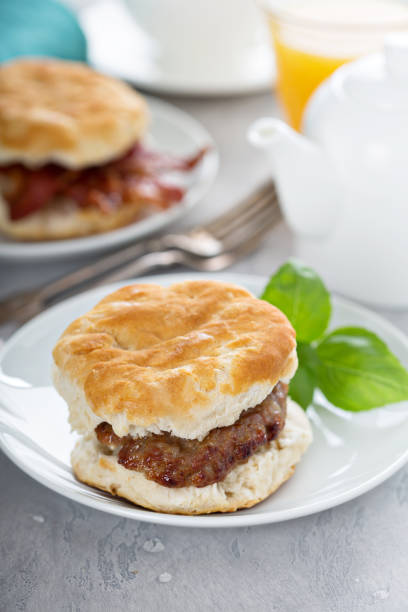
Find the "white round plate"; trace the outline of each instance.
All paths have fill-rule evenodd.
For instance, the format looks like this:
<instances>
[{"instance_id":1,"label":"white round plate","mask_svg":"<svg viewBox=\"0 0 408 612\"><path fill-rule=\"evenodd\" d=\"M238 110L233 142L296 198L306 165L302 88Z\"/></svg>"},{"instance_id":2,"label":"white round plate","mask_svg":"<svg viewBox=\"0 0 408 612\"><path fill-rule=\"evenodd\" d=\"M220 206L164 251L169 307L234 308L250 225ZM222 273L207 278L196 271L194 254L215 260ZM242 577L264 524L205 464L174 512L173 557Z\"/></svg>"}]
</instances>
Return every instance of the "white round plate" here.
<instances>
[{"instance_id":1,"label":"white round plate","mask_svg":"<svg viewBox=\"0 0 408 612\"><path fill-rule=\"evenodd\" d=\"M156 61L151 42L137 25L129 10L119 0L104 0L89 4L82 9L79 16L81 24L86 34L91 64L100 71L128 81L148 91L176 95L203 96L238 95L256 93L270 89L276 78L276 72L272 48L267 39L249 51L246 58L238 67L216 73L204 74L197 70L187 77L163 68Z\"/></svg>"},{"instance_id":2,"label":"white round plate","mask_svg":"<svg viewBox=\"0 0 408 612\"><path fill-rule=\"evenodd\" d=\"M276 522L303 516L332 507L356 497L378 485L404 465L408 459L408 402L363 413L348 413L332 407L319 398L308 411L314 432L314 441L296 470L294 476L269 498L256 506L235 513L200 516L169 515L146 510L77 482L71 472L69 457L77 436L71 433L67 420L67 407L51 385L50 374L52 349L59 335L72 320L92 307L100 299L120 284L92 290L54 307L28 323L7 342L0 356L1 377L0 382L0 424L7 410L20 417L19 426L38 447L29 448L12 435L0 433L0 445L11 460L29 475L54 491L93 508L136 520L177 526L200 527L234 527ZM376 332L390 347L404 363L408 365L408 339L399 331L380 317L350 302L335 297L332 326L353 325L364 326ZM232 274L203 275L195 274L170 274L144 278L142 282L153 282L165 285L193 278L213 278L240 284L258 296L267 282L266 278Z\"/></svg>"},{"instance_id":3,"label":"white round plate","mask_svg":"<svg viewBox=\"0 0 408 612\"><path fill-rule=\"evenodd\" d=\"M165 211L154 214L142 220L113 231L86 237L64 240L40 242L17 242L0 236L0 259L23 261L74 258L121 246L132 241L134 242L162 229L183 215L203 198L211 186L218 171L219 159L217 148L211 136L201 124L188 114L172 105L151 97L147 97L151 118L151 124L145 140L153 149L181 155L189 155L208 145L208 151L196 169L189 173L173 175L172 179L187 189L182 201Z\"/></svg>"}]
</instances>

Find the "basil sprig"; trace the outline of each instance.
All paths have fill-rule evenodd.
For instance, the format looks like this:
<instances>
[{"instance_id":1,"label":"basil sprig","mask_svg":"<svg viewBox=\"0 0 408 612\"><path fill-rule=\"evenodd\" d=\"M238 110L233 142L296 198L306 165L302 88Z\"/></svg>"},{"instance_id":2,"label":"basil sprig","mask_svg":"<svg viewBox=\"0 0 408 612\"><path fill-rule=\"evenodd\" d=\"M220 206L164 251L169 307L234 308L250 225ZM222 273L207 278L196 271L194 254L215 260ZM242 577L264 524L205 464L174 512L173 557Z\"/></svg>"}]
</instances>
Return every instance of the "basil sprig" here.
<instances>
[{"instance_id":1,"label":"basil sprig","mask_svg":"<svg viewBox=\"0 0 408 612\"><path fill-rule=\"evenodd\" d=\"M331 314L330 295L319 276L310 268L295 260L289 260L272 276L261 297L284 312L292 324L297 334L299 367L289 386L289 395L305 409L312 403L315 389L319 388L331 403L345 410L354 411L362 411L401 401L408 400L408 372L380 338L372 332L360 327L345 327L326 333Z\"/></svg>"}]
</instances>

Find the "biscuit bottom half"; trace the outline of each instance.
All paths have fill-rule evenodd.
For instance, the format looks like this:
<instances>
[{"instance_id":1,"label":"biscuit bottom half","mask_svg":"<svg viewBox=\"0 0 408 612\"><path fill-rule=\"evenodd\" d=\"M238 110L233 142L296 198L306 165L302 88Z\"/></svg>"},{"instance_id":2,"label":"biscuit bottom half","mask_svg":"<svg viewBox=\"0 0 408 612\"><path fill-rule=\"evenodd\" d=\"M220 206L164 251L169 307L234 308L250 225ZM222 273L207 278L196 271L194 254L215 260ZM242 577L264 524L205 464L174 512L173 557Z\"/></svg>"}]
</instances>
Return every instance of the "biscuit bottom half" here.
<instances>
[{"instance_id":1,"label":"biscuit bottom half","mask_svg":"<svg viewBox=\"0 0 408 612\"><path fill-rule=\"evenodd\" d=\"M232 469L223 481L200 488L192 486L176 488L168 488L148 479L140 472L126 469L117 463L117 457L100 445L94 432L80 439L73 450L71 459L74 472L78 479L87 484L124 498L136 504L152 510L167 513L192 515L219 512L232 512L242 508L248 508L263 500L275 491L293 474L295 467L312 441L312 432L310 424L303 410L294 402L288 398L286 423L279 437L260 449L245 462Z\"/></svg>"}]
</instances>

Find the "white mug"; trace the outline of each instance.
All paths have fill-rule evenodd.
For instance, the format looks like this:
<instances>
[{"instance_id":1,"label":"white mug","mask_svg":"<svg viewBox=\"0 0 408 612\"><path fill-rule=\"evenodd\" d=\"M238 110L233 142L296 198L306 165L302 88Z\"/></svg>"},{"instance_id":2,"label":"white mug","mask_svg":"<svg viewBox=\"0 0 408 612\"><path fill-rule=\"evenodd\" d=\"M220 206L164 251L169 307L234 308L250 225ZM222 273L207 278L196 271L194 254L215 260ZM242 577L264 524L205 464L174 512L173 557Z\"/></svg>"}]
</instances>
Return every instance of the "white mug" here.
<instances>
[{"instance_id":1,"label":"white mug","mask_svg":"<svg viewBox=\"0 0 408 612\"><path fill-rule=\"evenodd\" d=\"M230 70L242 69L242 63L248 61L248 50L264 42L266 37L266 29L261 11L255 0L125 0L137 23L153 42L157 62L162 70L167 70L181 78L188 78L194 74L209 74L216 78Z\"/></svg>"}]
</instances>

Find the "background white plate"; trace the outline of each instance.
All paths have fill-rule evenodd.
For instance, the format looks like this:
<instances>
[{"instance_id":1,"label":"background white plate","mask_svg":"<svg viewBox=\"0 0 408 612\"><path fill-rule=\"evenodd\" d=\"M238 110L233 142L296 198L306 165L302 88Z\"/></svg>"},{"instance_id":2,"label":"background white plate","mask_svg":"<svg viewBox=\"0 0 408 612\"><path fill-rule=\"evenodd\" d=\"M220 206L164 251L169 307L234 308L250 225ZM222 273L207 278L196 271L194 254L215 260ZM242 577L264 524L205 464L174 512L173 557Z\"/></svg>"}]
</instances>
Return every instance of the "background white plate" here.
<instances>
[{"instance_id":1,"label":"background white plate","mask_svg":"<svg viewBox=\"0 0 408 612\"><path fill-rule=\"evenodd\" d=\"M387 479L408 461L408 402L359 414L347 413L327 405L320 396L308 412L314 431L314 442L297 468L293 477L268 499L254 507L231 514L187 517L163 514L141 509L121 500L77 482L71 473L69 458L76 436L69 431L66 406L50 385L51 351L57 339L68 323L91 307L103 296L120 284L90 291L54 307L27 324L8 341L0 356L1 377L0 388L0 419L5 410L24 417L22 428L49 456L49 461L8 434L0 434L0 444L11 460L32 477L57 492L83 504L117 515L148 522L191 527L231 527L276 522L303 516L332 507L358 496ZM408 339L398 330L378 316L349 302L335 298L332 325L363 325L379 334L404 363L408 365ZM256 294L260 293L266 282L265 278L231 274L205 275L240 284ZM190 278L204 278L202 274L171 274L144 278L142 282L157 282L165 285ZM21 380L29 384L30 388L17 388Z\"/></svg>"},{"instance_id":2,"label":"background white plate","mask_svg":"<svg viewBox=\"0 0 408 612\"><path fill-rule=\"evenodd\" d=\"M180 155L189 155L208 145L209 150L195 171L175 177L178 184L185 185L187 189L183 201L166 211L155 214L143 220L113 231L92 236L66 240L39 242L20 242L9 240L0 235L0 258L22 261L79 257L84 254L88 254L120 246L131 241L136 241L168 225L184 214L201 200L212 185L218 170L219 158L216 146L211 136L201 124L188 114L172 105L153 98L147 97L152 122L145 140L152 148Z\"/></svg>"},{"instance_id":3,"label":"background white plate","mask_svg":"<svg viewBox=\"0 0 408 612\"><path fill-rule=\"evenodd\" d=\"M90 62L99 71L127 80L137 86L149 91L177 95L202 96L239 95L268 91L276 81L276 71L272 47L267 40L248 50L246 60L239 65L219 74L204 74L197 70L187 78L163 68L155 61L155 54L151 52L151 43L143 32L137 25L129 10L118 0L101 0L84 7L79 14L80 22L87 36Z\"/></svg>"}]
</instances>

